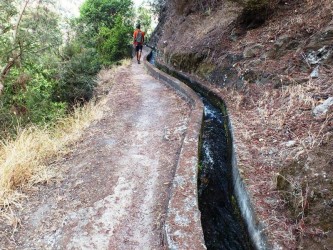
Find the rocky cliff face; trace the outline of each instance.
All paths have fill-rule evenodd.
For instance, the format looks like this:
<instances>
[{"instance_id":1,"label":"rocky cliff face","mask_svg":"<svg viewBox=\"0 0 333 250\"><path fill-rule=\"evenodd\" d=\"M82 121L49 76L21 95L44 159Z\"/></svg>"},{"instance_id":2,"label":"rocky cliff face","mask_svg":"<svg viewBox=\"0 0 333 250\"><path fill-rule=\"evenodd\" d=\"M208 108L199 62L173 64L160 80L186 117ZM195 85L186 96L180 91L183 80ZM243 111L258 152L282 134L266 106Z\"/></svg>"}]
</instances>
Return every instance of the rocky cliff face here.
<instances>
[{"instance_id":1,"label":"rocky cliff face","mask_svg":"<svg viewBox=\"0 0 333 250\"><path fill-rule=\"evenodd\" d=\"M274 6L275 10L270 10L268 17L261 13L257 13L258 17L247 18L244 13L244 6L234 1L225 1L220 1L212 7L208 7L201 9L189 1L182 5L181 3L169 1L161 16L162 21L156 32L157 36L152 40L163 55L164 59L176 67L193 73L218 85L225 85L234 83L236 79L252 82L279 82L287 76L293 77L297 81L302 81L305 76L319 64L332 64L333 59L332 54L333 24L328 6L332 6L329 0L326 5L322 3L311 4L301 1L280 1ZM260 16L267 21L260 20Z\"/></svg>"},{"instance_id":2,"label":"rocky cliff face","mask_svg":"<svg viewBox=\"0 0 333 250\"><path fill-rule=\"evenodd\" d=\"M333 249L333 220L331 215L333 211L333 157L333 128L332 100L333 94L333 4L331 0L315 1L270 1L268 5L250 9L248 3L259 3L264 1L252 0L247 2L222 0L218 1L168 1L162 13L161 21L152 40L159 52L160 59L179 70L186 72L193 77L200 79L212 88L217 89L224 95L235 124L241 171L253 198L258 216L264 223L272 248Z\"/></svg>"}]
</instances>

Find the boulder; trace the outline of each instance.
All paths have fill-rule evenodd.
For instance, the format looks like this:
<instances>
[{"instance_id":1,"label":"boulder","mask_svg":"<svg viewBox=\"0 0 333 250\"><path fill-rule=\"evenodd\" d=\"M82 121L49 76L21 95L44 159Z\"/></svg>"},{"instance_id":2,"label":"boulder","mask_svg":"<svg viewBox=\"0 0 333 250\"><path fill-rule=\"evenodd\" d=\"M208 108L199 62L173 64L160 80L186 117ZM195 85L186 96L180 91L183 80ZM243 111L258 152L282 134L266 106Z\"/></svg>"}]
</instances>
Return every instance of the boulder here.
<instances>
[{"instance_id":1,"label":"boulder","mask_svg":"<svg viewBox=\"0 0 333 250\"><path fill-rule=\"evenodd\" d=\"M305 46L305 51L307 51L307 59L310 64L315 65L321 63L333 63L333 22L331 22L328 26L323 29L310 39L309 43Z\"/></svg>"},{"instance_id":2,"label":"boulder","mask_svg":"<svg viewBox=\"0 0 333 250\"><path fill-rule=\"evenodd\" d=\"M308 63L312 65L317 65L321 63L324 63L328 61L332 55L333 51L333 48L328 46L325 46L317 50L309 50L306 56Z\"/></svg>"},{"instance_id":3,"label":"boulder","mask_svg":"<svg viewBox=\"0 0 333 250\"><path fill-rule=\"evenodd\" d=\"M327 99L321 104L317 106L313 109L313 114L316 118L317 117L321 115L326 114L330 107L333 106L333 97L330 97Z\"/></svg>"},{"instance_id":4,"label":"boulder","mask_svg":"<svg viewBox=\"0 0 333 250\"><path fill-rule=\"evenodd\" d=\"M310 77L314 79L314 78L318 78L319 76L319 66L318 64L312 72L311 71Z\"/></svg>"}]
</instances>

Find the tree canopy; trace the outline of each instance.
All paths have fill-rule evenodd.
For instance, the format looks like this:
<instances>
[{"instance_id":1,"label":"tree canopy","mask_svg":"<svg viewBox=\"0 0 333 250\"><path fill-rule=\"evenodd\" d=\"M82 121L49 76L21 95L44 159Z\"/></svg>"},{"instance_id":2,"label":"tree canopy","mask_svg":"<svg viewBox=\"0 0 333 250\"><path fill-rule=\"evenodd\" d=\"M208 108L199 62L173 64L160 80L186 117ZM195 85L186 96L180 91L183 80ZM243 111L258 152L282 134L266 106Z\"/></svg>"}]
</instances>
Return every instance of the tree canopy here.
<instances>
[{"instance_id":1,"label":"tree canopy","mask_svg":"<svg viewBox=\"0 0 333 250\"><path fill-rule=\"evenodd\" d=\"M133 4L131 0L86 0L83 4L80 10L80 16L83 22L93 26L96 32L102 27L106 27L111 28L115 23L117 17L121 16L124 20L128 20L132 18L133 12L132 7L133 9Z\"/></svg>"},{"instance_id":2,"label":"tree canopy","mask_svg":"<svg viewBox=\"0 0 333 250\"><path fill-rule=\"evenodd\" d=\"M100 59L102 64L108 65L122 58L130 55L130 40L133 24L133 4L131 0L86 0L83 4L80 10L80 21L84 26L86 36L85 37L86 44L96 47Z\"/></svg>"},{"instance_id":3,"label":"tree canopy","mask_svg":"<svg viewBox=\"0 0 333 250\"><path fill-rule=\"evenodd\" d=\"M71 110L71 106L89 100L93 95L96 74L103 65L108 66L125 57L131 57L131 39L134 21L133 14L133 4L131 0L86 0L80 10L80 17L72 20L66 29L55 5L52 4L53 0L41 0L37 1L27 0L0 0L0 67L0 136L3 131L15 127L19 124L23 125L28 123L41 124L52 122L65 113Z\"/></svg>"}]
</instances>

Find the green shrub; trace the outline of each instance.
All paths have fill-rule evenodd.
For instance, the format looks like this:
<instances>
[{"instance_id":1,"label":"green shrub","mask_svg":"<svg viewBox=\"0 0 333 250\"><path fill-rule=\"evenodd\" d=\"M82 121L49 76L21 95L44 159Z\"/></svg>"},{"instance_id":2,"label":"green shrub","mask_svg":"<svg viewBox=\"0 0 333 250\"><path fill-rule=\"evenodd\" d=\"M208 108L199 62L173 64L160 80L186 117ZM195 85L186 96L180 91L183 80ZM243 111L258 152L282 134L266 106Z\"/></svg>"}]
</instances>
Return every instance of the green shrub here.
<instances>
[{"instance_id":1,"label":"green shrub","mask_svg":"<svg viewBox=\"0 0 333 250\"><path fill-rule=\"evenodd\" d=\"M24 126L29 123L42 124L53 122L65 114L67 107L66 103L52 100L53 90L56 82L54 78L54 70L49 70L42 65L30 64L26 64L24 68L13 68L7 78L3 94L0 101L0 121L2 134L15 132L16 127L20 125Z\"/></svg>"},{"instance_id":2,"label":"green shrub","mask_svg":"<svg viewBox=\"0 0 333 250\"><path fill-rule=\"evenodd\" d=\"M66 111L67 107L67 103L52 100L52 96L54 87L56 83L55 79L50 79L46 78L44 74L48 74L45 71L41 73L35 73L27 86L26 92L24 93L22 101L26 104L26 107L28 111L27 115L28 120L35 124L42 124L49 123L64 115Z\"/></svg>"},{"instance_id":3,"label":"green shrub","mask_svg":"<svg viewBox=\"0 0 333 250\"><path fill-rule=\"evenodd\" d=\"M110 65L120 60L131 56L131 41L133 29L131 24L125 23L120 16L116 17L114 26L111 28L105 27L101 27L97 39L98 43L98 47L97 47L102 65Z\"/></svg>"},{"instance_id":4,"label":"green shrub","mask_svg":"<svg viewBox=\"0 0 333 250\"><path fill-rule=\"evenodd\" d=\"M96 84L95 79L96 74L100 69L100 65L98 61L98 57L95 49L91 48L84 48L79 42L75 41L65 47L63 54L64 61L61 63L58 74L58 80L54 86L53 95L53 100L60 102L65 102L73 105L87 101L92 98L94 88Z\"/></svg>"}]
</instances>

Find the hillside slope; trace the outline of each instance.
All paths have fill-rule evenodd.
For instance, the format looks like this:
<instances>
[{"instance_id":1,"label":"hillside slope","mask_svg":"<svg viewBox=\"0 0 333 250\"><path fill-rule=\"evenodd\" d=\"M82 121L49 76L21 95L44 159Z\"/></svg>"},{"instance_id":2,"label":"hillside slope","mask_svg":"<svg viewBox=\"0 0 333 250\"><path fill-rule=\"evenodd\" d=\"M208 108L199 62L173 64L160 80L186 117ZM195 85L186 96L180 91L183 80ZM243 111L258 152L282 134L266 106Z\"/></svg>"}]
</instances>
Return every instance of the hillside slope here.
<instances>
[{"instance_id":1,"label":"hillside slope","mask_svg":"<svg viewBox=\"0 0 333 250\"><path fill-rule=\"evenodd\" d=\"M160 23L153 36L151 42L158 50L159 59L203 81L212 88L216 89L223 94L235 127L235 134L239 157L239 166L249 191L259 219L264 225L269 242L274 249L333 249L333 170L333 114L332 110L333 96L333 1L275 1L269 5L257 9L232 1L182 1L167 1L160 18Z\"/></svg>"}]
</instances>

